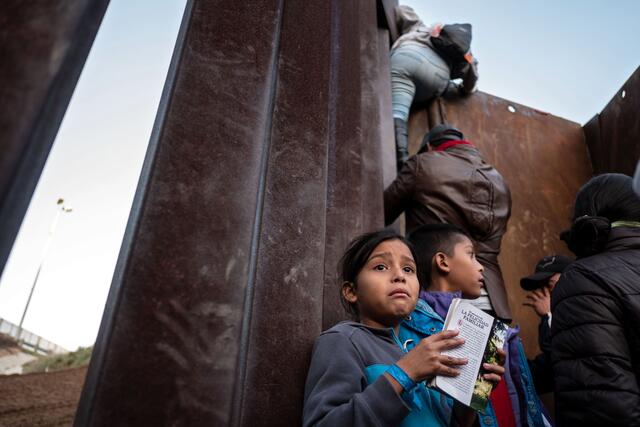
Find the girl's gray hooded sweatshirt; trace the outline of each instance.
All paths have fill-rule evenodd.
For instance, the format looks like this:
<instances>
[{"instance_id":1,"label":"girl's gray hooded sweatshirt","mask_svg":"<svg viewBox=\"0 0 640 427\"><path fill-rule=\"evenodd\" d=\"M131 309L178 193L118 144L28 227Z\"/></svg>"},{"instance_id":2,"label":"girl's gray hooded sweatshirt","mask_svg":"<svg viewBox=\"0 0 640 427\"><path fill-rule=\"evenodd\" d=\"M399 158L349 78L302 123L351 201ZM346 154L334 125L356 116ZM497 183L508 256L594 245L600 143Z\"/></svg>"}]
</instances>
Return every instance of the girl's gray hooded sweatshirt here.
<instances>
[{"instance_id":1,"label":"girl's gray hooded sweatshirt","mask_svg":"<svg viewBox=\"0 0 640 427\"><path fill-rule=\"evenodd\" d=\"M316 340L313 351L312 359L306 382L303 415L303 426L359 427L364 426L395 426L400 424L410 411L409 407L395 391L384 375L380 375L370 384L371 367L375 365L392 365L401 358L404 354L397 342L393 330L372 328L356 322L342 322L321 334Z\"/></svg>"}]
</instances>

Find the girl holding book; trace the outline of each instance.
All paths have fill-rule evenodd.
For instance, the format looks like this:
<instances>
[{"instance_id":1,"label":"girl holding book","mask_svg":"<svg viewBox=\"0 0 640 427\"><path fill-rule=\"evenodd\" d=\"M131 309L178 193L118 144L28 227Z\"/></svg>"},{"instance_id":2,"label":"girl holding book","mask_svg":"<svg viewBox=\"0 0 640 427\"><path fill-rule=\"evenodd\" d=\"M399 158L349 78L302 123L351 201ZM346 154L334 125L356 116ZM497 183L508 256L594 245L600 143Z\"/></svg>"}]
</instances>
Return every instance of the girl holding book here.
<instances>
[{"instance_id":1,"label":"girl holding book","mask_svg":"<svg viewBox=\"0 0 640 427\"><path fill-rule=\"evenodd\" d=\"M409 350L406 343L399 338L401 322L414 311L420 290L415 255L411 245L401 236L388 229L364 235L352 241L341 261L342 284L341 291L342 302L356 320L340 323L321 334L316 340L305 388L303 426L432 426L449 425L472 426L476 419L476 412L462 405L450 405L435 391L427 389L425 382L437 375L457 376L458 368L467 360L443 355L443 351L463 344L456 331L440 332L420 341ZM485 378L498 383L505 369L496 364L486 365Z\"/></svg>"}]
</instances>

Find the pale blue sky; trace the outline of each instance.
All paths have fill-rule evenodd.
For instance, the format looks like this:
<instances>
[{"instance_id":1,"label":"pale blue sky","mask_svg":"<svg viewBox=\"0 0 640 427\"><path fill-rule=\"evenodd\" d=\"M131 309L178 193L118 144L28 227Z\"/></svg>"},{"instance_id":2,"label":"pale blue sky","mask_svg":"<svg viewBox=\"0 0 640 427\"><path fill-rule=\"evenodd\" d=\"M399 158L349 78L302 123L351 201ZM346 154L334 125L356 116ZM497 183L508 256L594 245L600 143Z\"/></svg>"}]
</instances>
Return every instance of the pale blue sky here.
<instances>
[{"instance_id":1,"label":"pale blue sky","mask_svg":"<svg viewBox=\"0 0 640 427\"><path fill-rule=\"evenodd\" d=\"M95 339L140 171L186 0L166 0L140 1L112 0L95 41L22 226L0 283L0 316L17 324L20 319L56 209L56 199L63 196L74 212L61 215L59 223L24 323L25 328L69 349L92 344Z\"/></svg>"},{"instance_id":2,"label":"pale blue sky","mask_svg":"<svg viewBox=\"0 0 640 427\"><path fill-rule=\"evenodd\" d=\"M640 64L640 24L640 2L633 0L530 0L526 1L492 0L413 0L400 2L413 7L427 25L434 23L470 22L473 26L472 50L480 62L480 90L583 124L600 111Z\"/></svg>"},{"instance_id":3,"label":"pale blue sky","mask_svg":"<svg viewBox=\"0 0 640 427\"><path fill-rule=\"evenodd\" d=\"M18 324L47 236L47 231L55 214L57 197L63 197L75 210L62 216L25 321L26 328L69 349L92 344L95 339L168 66L186 0L112 0L76 90L0 283L0 316ZM409 1L427 24L435 22L471 22L474 27L473 51L480 61L480 90L582 123L600 111L640 63L640 27L636 22L640 14L640 2L632 1L448 1Z\"/></svg>"}]
</instances>

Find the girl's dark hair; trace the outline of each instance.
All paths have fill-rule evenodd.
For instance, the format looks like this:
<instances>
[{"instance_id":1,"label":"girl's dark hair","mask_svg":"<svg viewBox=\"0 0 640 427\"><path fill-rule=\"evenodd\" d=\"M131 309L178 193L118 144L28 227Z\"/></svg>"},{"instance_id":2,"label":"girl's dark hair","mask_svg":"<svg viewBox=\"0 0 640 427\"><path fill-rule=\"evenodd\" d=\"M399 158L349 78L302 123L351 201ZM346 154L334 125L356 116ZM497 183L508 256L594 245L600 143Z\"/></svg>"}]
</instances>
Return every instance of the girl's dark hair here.
<instances>
[{"instance_id":1,"label":"girl's dark hair","mask_svg":"<svg viewBox=\"0 0 640 427\"><path fill-rule=\"evenodd\" d=\"M624 174L612 173L607 173L595 177L589 180L579 191L577 195L574 207L573 220L585 215L592 216L597 216L606 218L611 222L622 220L633 221L640 221L640 197L633 191L632 184L632 178Z\"/></svg>"},{"instance_id":2,"label":"girl's dark hair","mask_svg":"<svg viewBox=\"0 0 640 427\"><path fill-rule=\"evenodd\" d=\"M383 229L383 230L367 233L357 237L351 241L346 250L339 263L339 272L341 280L340 285L340 300L346 312L357 319L359 314L356 305L348 302L344 297L342 293L342 284L345 282L351 282L357 289L357 277L376 247L383 242L391 240L398 240L406 244L415 260L417 259L414 249L411 243L398 233L391 229Z\"/></svg>"},{"instance_id":3,"label":"girl's dark hair","mask_svg":"<svg viewBox=\"0 0 640 427\"><path fill-rule=\"evenodd\" d=\"M567 242L569 249L579 257L589 256L603 251L606 245L611 228L611 223L618 221L640 221L640 198L633 190L631 177L623 174L610 173L597 176L589 180L578 192L575 202L571 230L562 233L561 238Z\"/></svg>"}]
</instances>

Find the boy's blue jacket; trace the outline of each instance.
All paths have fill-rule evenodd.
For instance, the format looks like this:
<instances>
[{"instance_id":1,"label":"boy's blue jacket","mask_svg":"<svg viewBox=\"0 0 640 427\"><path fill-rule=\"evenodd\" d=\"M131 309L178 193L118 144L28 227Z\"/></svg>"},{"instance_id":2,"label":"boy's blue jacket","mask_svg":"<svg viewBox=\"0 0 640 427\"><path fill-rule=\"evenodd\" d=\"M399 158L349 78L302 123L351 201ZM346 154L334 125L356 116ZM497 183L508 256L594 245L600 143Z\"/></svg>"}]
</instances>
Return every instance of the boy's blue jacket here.
<instances>
[{"instance_id":1,"label":"boy's blue jacket","mask_svg":"<svg viewBox=\"0 0 640 427\"><path fill-rule=\"evenodd\" d=\"M506 347L507 355L507 370L512 376L505 375L505 379L513 393L510 400L515 413L517 427L545 427L542 405L536 393L521 342L517 334L517 330L511 330L508 336ZM409 350L422 339L441 331L444 325L444 319L422 298L426 296L431 298L432 303L439 305L439 310L447 310L453 298L460 296L452 293L430 293L430 295L421 295L415 310L401 325L399 335L401 341L406 343ZM496 416L490 401L484 411L478 414L478 421L481 426L498 426ZM441 399L444 395L434 390L428 389L432 399ZM440 424L432 424L436 426L449 426L446 421ZM453 400L447 396L447 401L451 408Z\"/></svg>"}]
</instances>

